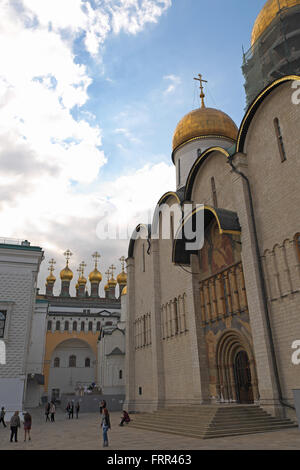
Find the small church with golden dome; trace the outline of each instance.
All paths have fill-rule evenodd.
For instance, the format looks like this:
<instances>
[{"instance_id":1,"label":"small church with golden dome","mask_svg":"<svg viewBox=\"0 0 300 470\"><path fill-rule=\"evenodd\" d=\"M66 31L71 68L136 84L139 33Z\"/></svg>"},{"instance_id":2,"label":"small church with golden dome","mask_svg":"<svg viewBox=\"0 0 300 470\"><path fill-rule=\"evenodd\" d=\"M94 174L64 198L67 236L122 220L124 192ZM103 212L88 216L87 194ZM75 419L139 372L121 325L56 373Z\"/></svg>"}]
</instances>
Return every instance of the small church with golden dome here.
<instances>
[{"instance_id":1,"label":"small church with golden dome","mask_svg":"<svg viewBox=\"0 0 300 470\"><path fill-rule=\"evenodd\" d=\"M126 384L126 406L130 411L146 412L175 407L191 407L199 413L199 405L208 406L206 416L213 416L221 406L247 413L251 404L253 412L263 411L279 419L270 426L283 426L287 418L295 419L293 389L300 389L300 366L292 362L294 341L300 340L300 223L299 212L300 140L299 59L291 36L277 36L275 45L273 32L281 21L286 31L297 31L299 51L299 0L268 0L258 17L253 30L251 51L244 59L243 68L248 105L245 115L239 126L223 111L205 106L205 79L199 74L201 107L188 113L179 122L174 133L171 157L176 169L176 191L167 190L158 201L151 226L142 222L136 229L129 244L127 263ZM166 420L154 413L151 418L138 417L133 425L145 428L151 424L152 428L172 432ZM294 59L287 74L279 54L284 54L281 45L287 46L287 54ZM272 69L260 54L265 38L265 54L278 52ZM200 247L192 243L198 231L198 214L204 241ZM245 433L257 431L247 415ZM255 78L253 69L264 71ZM166 228L170 231L168 237L161 236ZM234 429L237 434L243 431Z\"/></svg>"},{"instance_id":2,"label":"small church with golden dome","mask_svg":"<svg viewBox=\"0 0 300 470\"><path fill-rule=\"evenodd\" d=\"M58 401L77 396L83 396L92 389L94 393L104 393L108 395L115 395L124 400L124 383L125 329L124 320L121 314L121 296L126 293L127 275L125 271L125 257L120 258L121 270L115 279L114 274L116 268L113 264L106 273L107 281L104 290L105 296L101 297L99 292L102 275L98 268L100 255L97 251L92 255L94 266L87 279L85 275L86 263L82 261L77 269L78 277L75 287L76 295L71 294L72 281L74 276L70 263L72 252L68 249L64 254L66 261L66 265L60 272L60 284L59 295L55 295L54 290L56 279L54 272L56 262L53 258L49 262L49 275L46 280L45 294L38 294L36 300L36 311L40 320L45 315L44 367L43 365L44 388L43 392L28 383L27 406L38 404L41 394L45 399ZM30 353L35 356L35 350Z\"/></svg>"}]
</instances>

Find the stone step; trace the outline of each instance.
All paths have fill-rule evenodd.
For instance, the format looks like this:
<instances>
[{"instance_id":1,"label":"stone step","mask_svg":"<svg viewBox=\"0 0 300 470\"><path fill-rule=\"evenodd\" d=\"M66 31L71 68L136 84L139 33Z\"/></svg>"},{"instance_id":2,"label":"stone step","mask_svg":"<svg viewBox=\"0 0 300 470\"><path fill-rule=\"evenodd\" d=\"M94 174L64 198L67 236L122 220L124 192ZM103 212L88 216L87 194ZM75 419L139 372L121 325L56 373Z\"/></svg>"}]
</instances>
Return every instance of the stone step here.
<instances>
[{"instance_id":1,"label":"stone step","mask_svg":"<svg viewBox=\"0 0 300 470\"><path fill-rule=\"evenodd\" d=\"M133 419L132 426L142 429L147 429L155 431L201 438L207 438L234 435L273 431L279 429L284 429L296 426L291 420L271 416L264 410L256 406L244 406L228 407L210 406L202 405L202 407L190 407L189 409L169 408L150 413L137 414Z\"/></svg>"},{"instance_id":2,"label":"stone step","mask_svg":"<svg viewBox=\"0 0 300 470\"><path fill-rule=\"evenodd\" d=\"M138 425L132 426L138 429L142 429L148 431L159 432L167 434L182 435L186 437L191 437L203 439L215 438L244 435L277 431L285 429L289 429L293 427L297 427L298 426L289 424L287 425L279 425L270 427L244 428L238 428L234 430L221 429L217 431L199 430L197 431L186 429L183 431L172 428L162 427L158 426Z\"/></svg>"},{"instance_id":3,"label":"stone step","mask_svg":"<svg viewBox=\"0 0 300 470\"><path fill-rule=\"evenodd\" d=\"M268 420L260 421L247 422L233 423L196 423L191 424L186 422L186 428L193 430L211 430L215 431L217 429L240 429L244 428L271 427L279 425L289 425L294 423L288 420L283 421L278 419L279 420L269 421ZM163 421L157 421L142 420L132 423L134 424L146 426L148 425L151 426L172 428L176 427L180 428L183 424L181 422L177 423L167 423Z\"/></svg>"}]
</instances>

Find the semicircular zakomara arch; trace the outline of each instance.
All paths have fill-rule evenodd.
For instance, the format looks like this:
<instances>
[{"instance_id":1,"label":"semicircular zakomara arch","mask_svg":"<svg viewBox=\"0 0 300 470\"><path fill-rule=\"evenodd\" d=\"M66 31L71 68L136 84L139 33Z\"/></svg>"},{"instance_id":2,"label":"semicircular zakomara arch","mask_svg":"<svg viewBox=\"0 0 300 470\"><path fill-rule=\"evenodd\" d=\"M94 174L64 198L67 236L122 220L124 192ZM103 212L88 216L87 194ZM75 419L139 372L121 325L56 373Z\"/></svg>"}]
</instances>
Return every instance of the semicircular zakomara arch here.
<instances>
[{"instance_id":1,"label":"semicircular zakomara arch","mask_svg":"<svg viewBox=\"0 0 300 470\"><path fill-rule=\"evenodd\" d=\"M172 260L174 264L186 265L190 265L190 258L191 254L197 254L202 247L202 243L204 240L204 232L212 220L216 219L220 234L224 234L241 235L241 229L238 218L237 213L235 212L219 208L218 209L205 205L201 205L193 210L189 215L185 217L176 233L173 245ZM186 244L195 243L195 248L190 250L186 250ZM203 215L203 226L199 221L198 213L202 217ZM194 237L186 237L190 234L194 234ZM199 243L196 243L197 239Z\"/></svg>"},{"instance_id":2,"label":"semicircular zakomara arch","mask_svg":"<svg viewBox=\"0 0 300 470\"><path fill-rule=\"evenodd\" d=\"M256 112L260 106L270 93L283 84L289 82L300 81L300 76L296 75L288 75L276 80L264 88L264 89L253 101L249 106L244 117L240 126L237 139L236 152L244 153L244 147L247 134L249 128L253 118Z\"/></svg>"}]
</instances>

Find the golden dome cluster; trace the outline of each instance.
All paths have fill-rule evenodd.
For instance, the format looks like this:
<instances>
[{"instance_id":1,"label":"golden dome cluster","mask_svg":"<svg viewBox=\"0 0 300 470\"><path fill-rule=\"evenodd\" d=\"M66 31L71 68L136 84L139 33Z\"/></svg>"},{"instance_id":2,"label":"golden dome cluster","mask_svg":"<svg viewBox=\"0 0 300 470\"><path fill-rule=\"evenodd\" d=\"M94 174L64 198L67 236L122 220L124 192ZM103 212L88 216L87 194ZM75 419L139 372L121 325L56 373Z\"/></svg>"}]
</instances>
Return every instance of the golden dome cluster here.
<instances>
[{"instance_id":1,"label":"golden dome cluster","mask_svg":"<svg viewBox=\"0 0 300 470\"><path fill-rule=\"evenodd\" d=\"M254 44L264 32L271 24L276 17L278 13L282 10L290 8L300 4L300 0L268 0L260 12L255 22L252 32L251 45L253 46Z\"/></svg>"}]
</instances>

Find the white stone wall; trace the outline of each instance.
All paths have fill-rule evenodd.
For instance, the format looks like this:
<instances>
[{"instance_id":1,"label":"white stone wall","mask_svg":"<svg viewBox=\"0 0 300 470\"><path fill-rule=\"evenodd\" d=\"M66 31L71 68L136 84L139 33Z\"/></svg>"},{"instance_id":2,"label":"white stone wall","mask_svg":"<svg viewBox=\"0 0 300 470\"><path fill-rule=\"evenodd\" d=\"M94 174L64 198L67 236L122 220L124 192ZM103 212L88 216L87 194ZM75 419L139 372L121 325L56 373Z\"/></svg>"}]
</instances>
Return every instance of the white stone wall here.
<instances>
[{"instance_id":1,"label":"white stone wall","mask_svg":"<svg viewBox=\"0 0 300 470\"><path fill-rule=\"evenodd\" d=\"M50 372L48 390L48 394L51 399L51 393L53 389L60 389L60 395L63 393L74 393L75 388L78 386L87 386L95 382L96 372L96 359L94 353L87 343L78 339L71 339L63 342L55 349L52 355L51 360ZM69 356L76 355L76 367L69 367ZM60 363L59 367L54 367L54 359L59 357ZM90 358L90 367L85 367L85 362L86 358Z\"/></svg>"},{"instance_id":2,"label":"white stone wall","mask_svg":"<svg viewBox=\"0 0 300 470\"><path fill-rule=\"evenodd\" d=\"M207 138L194 140L184 145L177 150L174 155L174 161L176 169L176 184L177 190L185 185L190 171L194 163L198 158L198 151L200 148L202 153L209 148L217 146L227 149L233 146L233 142L228 139L215 137L216 138ZM179 166L178 162L180 159L180 182L179 179Z\"/></svg>"},{"instance_id":3,"label":"white stone wall","mask_svg":"<svg viewBox=\"0 0 300 470\"><path fill-rule=\"evenodd\" d=\"M5 303L9 302L11 306L11 310L9 313L7 337L5 340L6 352L6 364L0 364L0 403L10 412L23 410L25 383L26 385L27 363L32 317L34 308L35 294L37 275L40 263L43 255L42 251L9 247L2 245L0 247L0 309L5 308ZM9 419L9 412L6 418Z\"/></svg>"},{"instance_id":4,"label":"white stone wall","mask_svg":"<svg viewBox=\"0 0 300 470\"><path fill-rule=\"evenodd\" d=\"M118 329L111 330L107 329L107 331L98 343L98 353L99 375L99 382L104 394L121 394L125 393L125 336L124 332ZM119 350L121 354L115 354L116 350ZM120 370L121 372L121 378L120 375Z\"/></svg>"}]
</instances>

